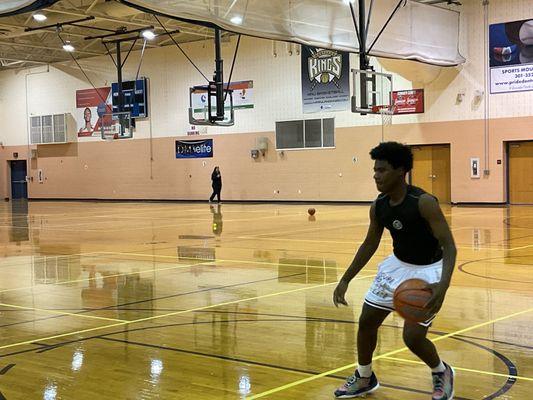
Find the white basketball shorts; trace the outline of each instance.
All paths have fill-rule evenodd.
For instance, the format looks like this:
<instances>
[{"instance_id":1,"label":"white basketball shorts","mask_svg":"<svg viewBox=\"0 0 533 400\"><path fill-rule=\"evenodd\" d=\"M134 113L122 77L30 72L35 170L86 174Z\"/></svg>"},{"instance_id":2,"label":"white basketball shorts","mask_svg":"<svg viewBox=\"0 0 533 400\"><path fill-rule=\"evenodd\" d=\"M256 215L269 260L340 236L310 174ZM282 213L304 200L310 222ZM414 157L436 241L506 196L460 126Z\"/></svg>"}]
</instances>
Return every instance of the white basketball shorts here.
<instances>
[{"instance_id":1,"label":"white basketball shorts","mask_svg":"<svg viewBox=\"0 0 533 400\"><path fill-rule=\"evenodd\" d=\"M417 265L406 263L398 259L395 255L391 255L378 265L378 272L370 288L365 297L365 303L373 307L389 311L394 311L393 296L395 289L404 281L410 279L421 279L429 283L435 283L440 281L441 277L443 264L442 260L429 265ZM419 324L425 326L429 326L435 317L434 315L432 318Z\"/></svg>"}]
</instances>

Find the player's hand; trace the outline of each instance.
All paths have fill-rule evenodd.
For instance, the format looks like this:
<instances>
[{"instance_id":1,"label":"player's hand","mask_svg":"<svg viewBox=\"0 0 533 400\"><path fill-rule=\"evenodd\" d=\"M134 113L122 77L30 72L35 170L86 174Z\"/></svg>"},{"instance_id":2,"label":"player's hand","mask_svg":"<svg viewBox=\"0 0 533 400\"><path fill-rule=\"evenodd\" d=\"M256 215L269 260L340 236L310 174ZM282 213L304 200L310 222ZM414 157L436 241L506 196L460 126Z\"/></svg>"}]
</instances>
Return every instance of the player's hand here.
<instances>
[{"instance_id":1,"label":"player's hand","mask_svg":"<svg viewBox=\"0 0 533 400\"><path fill-rule=\"evenodd\" d=\"M347 290L348 286L348 283L343 280L340 280L338 284L334 291L333 296L333 302L336 307L338 307L340 303L341 304L347 306L349 305L345 299L345 294Z\"/></svg>"},{"instance_id":2,"label":"player's hand","mask_svg":"<svg viewBox=\"0 0 533 400\"><path fill-rule=\"evenodd\" d=\"M447 288L443 288L440 283L434 283L428 286L432 291L432 295L426 304L425 307L432 316L438 313L442 306L445 298Z\"/></svg>"}]
</instances>

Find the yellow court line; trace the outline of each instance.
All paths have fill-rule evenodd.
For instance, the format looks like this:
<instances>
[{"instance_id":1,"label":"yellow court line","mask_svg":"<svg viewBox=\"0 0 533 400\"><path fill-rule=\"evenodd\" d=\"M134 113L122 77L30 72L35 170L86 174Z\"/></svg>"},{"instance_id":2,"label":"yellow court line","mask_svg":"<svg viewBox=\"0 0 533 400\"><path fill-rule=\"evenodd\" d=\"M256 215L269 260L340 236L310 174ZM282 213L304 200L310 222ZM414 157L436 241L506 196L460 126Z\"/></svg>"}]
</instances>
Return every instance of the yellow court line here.
<instances>
[{"instance_id":1,"label":"yellow court line","mask_svg":"<svg viewBox=\"0 0 533 400\"><path fill-rule=\"evenodd\" d=\"M302 239L286 238L282 237L278 238L263 237L259 237L251 235L246 236L238 236L234 238L244 240L271 241L296 242L323 243L332 243L345 244L358 245L363 243L363 241L350 241L330 240L308 239ZM507 249L503 247L485 247L463 246L457 245L455 248L465 250L503 250L510 251L528 247L532 247L533 245L524 246L519 248ZM391 240L387 238L381 240L381 244L392 245Z\"/></svg>"},{"instance_id":2,"label":"yellow court line","mask_svg":"<svg viewBox=\"0 0 533 400\"><path fill-rule=\"evenodd\" d=\"M188 260L196 260L201 261L203 260L215 262L243 263L258 264L269 265L298 267L305 268L326 269L330 269L335 270L348 268L345 266L332 267L322 266L317 266L297 264L290 264L261 261L243 260L217 259L214 261L210 259L205 259L189 257L179 257ZM161 255L137 253L119 252L101 252L107 254L124 255L139 256L146 257L150 257L171 258L175 260L176 256ZM200 264L208 264L203 262Z\"/></svg>"},{"instance_id":3,"label":"yellow court line","mask_svg":"<svg viewBox=\"0 0 533 400\"><path fill-rule=\"evenodd\" d=\"M328 371L295 381L248 397L245 398L248 400L252 400L268 396L275 393L289 389L296 386L340 372L350 368L354 368L357 364L352 362L351 364L345 365L332 370ZM533 307L529 309L525 310L478 324L470 327L459 330L436 338L430 339L433 343L454 336L488 325L507 319L533 311ZM373 357L373 361L394 355L402 352L408 349L407 346L399 349L395 350Z\"/></svg>"},{"instance_id":4,"label":"yellow court line","mask_svg":"<svg viewBox=\"0 0 533 400\"><path fill-rule=\"evenodd\" d=\"M79 317L89 319L105 320L109 321L122 322L127 322L126 320L111 318L101 317L82 314L78 314L60 311L43 309L32 307L27 307L9 304L4 303L0 303L0 307L1 306L18 309L34 311L45 313L49 313L53 314L66 316Z\"/></svg>"},{"instance_id":5,"label":"yellow court line","mask_svg":"<svg viewBox=\"0 0 533 400\"><path fill-rule=\"evenodd\" d=\"M529 244L531 245L527 245L518 247L511 248L509 249L505 249L503 250L511 251L523 249L533 247L533 244Z\"/></svg>"},{"instance_id":6,"label":"yellow court line","mask_svg":"<svg viewBox=\"0 0 533 400\"><path fill-rule=\"evenodd\" d=\"M130 231L134 230L153 229L154 226L150 225L151 226L139 227L135 228L131 227L127 227L119 229L108 229L104 227L97 229L84 229L76 228L68 229L61 226L59 227L39 227L38 230L62 231L69 232L99 232L103 233L114 232ZM198 224L194 222L184 224L178 224L155 226L155 227L159 229L166 228L179 228L187 226L193 226ZM64 225L67 226L77 226L75 225ZM29 229L34 229L33 227Z\"/></svg>"},{"instance_id":7,"label":"yellow court line","mask_svg":"<svg viewBox=\"0 0 533 400\"><path fill-rule=\"evenodd\" d=\"M509 379L513 379L529 381L533 381L533 378L518 376L511 375L493 372L466 368L458 367L453 365L453 369L461 371L470 372L477 374L496 376L505 378ZM399 362L415 364L426 366L425 362L420 361L391 357L384 357L381 359L386 360L395 361Z\"/></svg>"},{"instance_id":8,"label":"yellow court line","mask_svg":"<svg viewBox=\"0 0 533 400\"><path fill-rule=\"evenodd\" d=\"M54 286L69 284L73 283L86 282L101 279L113 278L115 277L126 276L145 273L151 273L164 271L176 269L183 269L193 267L199 265L207 265L216 262L212 260L208 262L201 262L193 264L180 265L169 267L139 271L124 273L102 276L103 277L86 278L82 279L59 282L54 283ZM0 293L10 292L15 291L32 289L37 287L39 285L34 285L32 286L22 287L0 290Z\"/></svg>"},{"instance_id":9,"label":"yellow court line","mask_svg":"<svg viewBox=\"0 0 533 400\"><path fill-rule=\"evenodd\" d=\"M31 259L23 262L11 264L4 264L0 262L0 269L10 267L16 266L25 265L34 257L53 257L62 258L78 256L88 256L96 254L102 254L102 252L98 251L94 252L80 253L66 254L58 255L30 254L22 256L22 257L26 257Z\"/></svg>"},{"instance_id":10,"label":"yellow court line","mask_svg":"<svg viewBox=\"0 0 533 400\"><path fill-rule=\"evenodd\" d=\"M248 301L262 299L270 297L303 291L337 284L337 282L332 282L330 283L317 285L285 291L272 293L265 295L256 296L232 301L194 308L145 318L129 321L121 322L113 324L71 332L56 335L42 338L38 338L21 342L0 346L0 350L11 348L34 343L57 339L61 338L110 328L144 322L191 312L204 310ZM356 277L354 280L359 280L376 276L374 275Z\"/></svg>"}]
</instances>

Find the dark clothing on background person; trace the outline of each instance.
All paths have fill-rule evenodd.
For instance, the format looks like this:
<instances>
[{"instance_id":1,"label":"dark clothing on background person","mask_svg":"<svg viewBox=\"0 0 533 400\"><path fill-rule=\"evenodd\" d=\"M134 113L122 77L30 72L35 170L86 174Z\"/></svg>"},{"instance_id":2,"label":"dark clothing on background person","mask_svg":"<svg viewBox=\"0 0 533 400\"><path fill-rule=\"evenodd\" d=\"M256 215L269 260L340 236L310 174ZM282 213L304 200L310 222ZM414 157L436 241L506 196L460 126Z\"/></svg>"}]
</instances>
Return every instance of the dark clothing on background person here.
<instances>
[{"instance_id":1,"label":"dark clothing on background person","mask_svg":"<svg viewBox=\"0 0 533 400\"><path fill-rule=\"evenodd\" d=\"M220 192L221 194L222 185L222 181L220 171L217 167L211 174L212 186L213 192L210 198L210 202L214 200L215 196L217 197L217 201L219 202L221 201Z\"/></svg>"}]
</instances>

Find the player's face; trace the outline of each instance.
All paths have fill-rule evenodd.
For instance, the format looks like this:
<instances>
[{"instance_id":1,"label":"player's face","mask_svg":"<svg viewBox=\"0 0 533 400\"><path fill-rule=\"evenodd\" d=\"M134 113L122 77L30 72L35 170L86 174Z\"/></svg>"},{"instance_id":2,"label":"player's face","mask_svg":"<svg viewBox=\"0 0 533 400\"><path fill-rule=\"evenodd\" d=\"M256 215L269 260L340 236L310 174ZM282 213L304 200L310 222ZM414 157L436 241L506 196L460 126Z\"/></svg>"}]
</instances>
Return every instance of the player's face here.
<instances>
[{"instance_id":1,"label":"player's face","mask_svg":"<svg viewBox=\"0 0 533 400\"><path fill-rule=\"evenodd\" d=\"M388 193L397 186L399 182L403 180L405 175L402 168L394 169L387 161L381 160L375 160L374 169L374 179L376 183L377 189L382 193Z\"/></svg>"},{"instance_id":2,"label":"player's face","mask_svg":"<svg viewBox=\"0 0 533 400\"><path fill-rule=\"evenodd\" d=\"M91 118L91 113L90 109L85 109L84 114L84 118L86 122L90 122Z\"/></svg>"}]
</instances>

